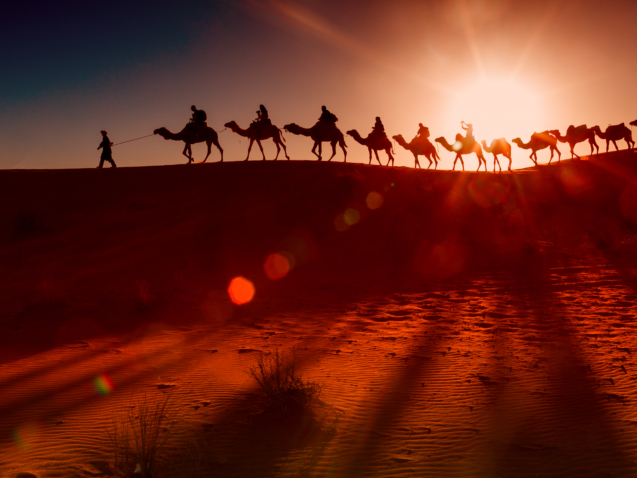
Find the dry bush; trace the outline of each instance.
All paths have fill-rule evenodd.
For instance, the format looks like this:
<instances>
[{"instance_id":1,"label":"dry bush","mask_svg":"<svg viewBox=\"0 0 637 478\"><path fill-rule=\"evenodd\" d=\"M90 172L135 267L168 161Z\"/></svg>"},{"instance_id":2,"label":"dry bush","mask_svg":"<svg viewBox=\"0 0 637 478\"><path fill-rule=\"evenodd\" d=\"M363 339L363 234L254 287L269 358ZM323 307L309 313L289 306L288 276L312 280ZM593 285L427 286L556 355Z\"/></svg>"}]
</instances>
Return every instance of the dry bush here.
<instances>
[{"instance_id":1,"label":"dry bush","mask_svg":"<svg viewBox=\"0 0 637 478\"><path fill-rule=\"evenodd\" d=\"M321 386L315 382L303 380L302 376L296 372L296 358L293 352L291 357L277 350L266 354L259 354L256 365L249 368L248 372L257 382L263 391L269 407L274 407L282 411L293 409L299 410L308 409L319 398L321 391Z\"/></svg>"},{"instance_id":2,"label":"dry bush","mask_svg":"<svg viewBox=\"0 0 637 478\"><path fill-rule=\"evenodd\" d=\"M173 435L176 419L176 409L171 403L171 395L169 394L161 399L150 399L145 395L134 405L129 406L127 411L114 421L108 433L113 449L114 470L116 475L127 477L135 475L147 478L155 476L158 466L164 458L166 445Z\"/></svg>"}]
</instances>

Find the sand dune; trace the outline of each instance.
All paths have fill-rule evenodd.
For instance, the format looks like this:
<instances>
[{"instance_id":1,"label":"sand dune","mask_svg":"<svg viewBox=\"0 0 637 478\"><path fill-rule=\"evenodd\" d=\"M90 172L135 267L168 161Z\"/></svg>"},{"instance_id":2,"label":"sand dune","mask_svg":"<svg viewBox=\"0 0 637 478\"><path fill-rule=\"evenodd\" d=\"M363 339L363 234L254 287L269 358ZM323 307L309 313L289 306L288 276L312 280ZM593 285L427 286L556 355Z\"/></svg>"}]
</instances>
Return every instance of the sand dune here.
<instances>
[{"instance_id":1,"label":"sand dune","mask_svg":"<svg viewBox=\"0 0 637 478\"><path fill-rule=\"evenodd\" d=\"M637 155L629 152L506 175L392 169L355 164L304 162L231 163L113 170L0 171L3 200L0 204L3 284L0 305L0 476L112 476L112 456L107 432L111 422L143 395L159 398L170 392L179 418L169 460L160 476L631 476L635 474L637 423L634 361L637 270ZM257 386L247 372L259 352L294 350L303 376L324 385L316 415L285 417L264 410ZM226 289L237 275L251 280L256 291L252 301L240 307L231 302ZM269 255L279 251L295 263L284 278L270 280L263 267Z\"/></svg>"}]
</instances>

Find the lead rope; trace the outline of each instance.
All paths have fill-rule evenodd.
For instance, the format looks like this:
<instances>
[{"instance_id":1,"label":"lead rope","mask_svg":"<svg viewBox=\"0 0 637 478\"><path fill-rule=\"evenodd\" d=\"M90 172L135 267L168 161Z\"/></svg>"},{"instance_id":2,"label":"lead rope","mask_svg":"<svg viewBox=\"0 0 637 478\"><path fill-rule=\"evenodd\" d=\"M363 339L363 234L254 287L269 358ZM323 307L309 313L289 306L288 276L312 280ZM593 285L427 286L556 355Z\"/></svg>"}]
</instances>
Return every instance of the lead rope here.
<instances>
[{"instance_id":1,"label":"lead rope","mask_svg":"<svg viewBox=\"0 0 637 478\"><path fill-rule=\"evenodd\" d=\"M114 143L113 147L119 145L130 142L135 141L146 138L152 136L154 136L154 134L150 134L150 135L145 136L134 139L129 140L115 144Z\"/></svg>"}]
</instances>

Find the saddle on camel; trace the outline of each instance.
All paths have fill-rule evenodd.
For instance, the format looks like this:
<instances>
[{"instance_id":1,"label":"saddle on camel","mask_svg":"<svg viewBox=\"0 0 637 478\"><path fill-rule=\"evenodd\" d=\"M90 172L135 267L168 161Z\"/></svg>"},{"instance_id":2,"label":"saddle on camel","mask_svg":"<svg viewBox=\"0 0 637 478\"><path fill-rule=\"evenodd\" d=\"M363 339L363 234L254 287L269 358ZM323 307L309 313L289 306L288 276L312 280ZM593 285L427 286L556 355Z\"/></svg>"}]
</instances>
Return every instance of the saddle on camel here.
<instances>
[{"instance_id":1,"label":"saddle on camel","mask_svg":"<svg viewBox=\"0 0 637 478\"><path fill-rule=\"evenodd\" d=\"M324 106L321 106L322 112L315 126L315 127L319 128L326 134L337 131L336 123L339 119Z\"/></svg>"}]
</instances>

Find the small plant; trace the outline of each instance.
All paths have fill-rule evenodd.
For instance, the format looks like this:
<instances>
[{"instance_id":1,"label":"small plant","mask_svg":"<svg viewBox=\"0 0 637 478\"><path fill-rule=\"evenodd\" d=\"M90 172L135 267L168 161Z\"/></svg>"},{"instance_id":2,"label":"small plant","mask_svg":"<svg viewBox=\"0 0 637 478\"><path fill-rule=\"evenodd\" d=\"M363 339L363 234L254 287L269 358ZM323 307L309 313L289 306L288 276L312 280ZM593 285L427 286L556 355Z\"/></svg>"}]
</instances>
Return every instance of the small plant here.
<instances>
[{"instance_id":1,"label":"small plant","mask_svg":"<svg viewBox=\"0 0 637 478\"><path fill-rule=\"evenodd\" d=\"M319 398L321 391L321 386L315 382L304 381L301 375L296 373L296 356L289 357L278 349L267 354L260 354L255 365L249 368L248 372L257 382L265 394L269 407L274 407L282 411L292 409L301 410L309 408L315 400Z\"/></svg>"},{"instance_id":2,"label":"small plant","mask_svg":"<svg viewBox=\"0 0 637 478\"><path fill-rule=\"evenodd\" d=\"M144 478L150 478L155 476L158 465L164 457L165 449L167 443L173 434L176 421L174 407L170 406L171 395L169 394L162 399L151 400L145 396L138 401L137 405L131 406L119 419L114 421L109 433L109 437L113 447L114 471L118 476L127 476L138 475Z\"/></svg>"}]
</instances>

